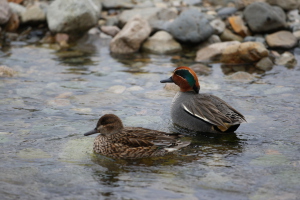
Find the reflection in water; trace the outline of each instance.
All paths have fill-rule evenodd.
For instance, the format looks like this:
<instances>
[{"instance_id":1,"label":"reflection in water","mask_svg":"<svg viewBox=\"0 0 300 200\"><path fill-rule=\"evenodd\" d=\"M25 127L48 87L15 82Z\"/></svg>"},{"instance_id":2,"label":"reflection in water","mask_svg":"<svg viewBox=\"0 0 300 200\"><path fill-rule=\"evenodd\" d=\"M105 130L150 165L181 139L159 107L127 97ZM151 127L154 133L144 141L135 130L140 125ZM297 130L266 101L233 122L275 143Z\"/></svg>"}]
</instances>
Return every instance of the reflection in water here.
<instances>
[{"instance_id":1,"label":"reflection in water","mask_svg":"<svg viewBox=\"0 0 300 200\"><path fill-rule=\"evenodd\" d=\"M247 72L251 74L255 73L260 74L264 73L265 72L261 70L256 68L255 67L253 64L222 64L221 67L222 71L225 75L229 75L240 71Z\"/></svg>"}]
</instances>

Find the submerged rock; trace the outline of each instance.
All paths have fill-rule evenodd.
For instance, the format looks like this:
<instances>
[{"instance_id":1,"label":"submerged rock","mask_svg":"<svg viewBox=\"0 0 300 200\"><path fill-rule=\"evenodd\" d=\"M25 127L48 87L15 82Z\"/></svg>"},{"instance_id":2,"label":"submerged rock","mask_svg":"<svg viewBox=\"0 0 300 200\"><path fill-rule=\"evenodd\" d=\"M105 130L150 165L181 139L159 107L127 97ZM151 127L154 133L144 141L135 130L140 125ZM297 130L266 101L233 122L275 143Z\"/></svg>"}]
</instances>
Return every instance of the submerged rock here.
<instances>
[{"instance_id":1,"label":"submerged rock","mask_svg":"<svg viewBox=\"0 0 300 200\"><path fill-rule=\"evenodd\" d=\"M140 17L135 17L127 23L119 33L111 40L110 45L110 51L113 53L117 53L121 54L132 53L138 51L142 43L149 35L151 31L151 27L147 21Z\"/></svg>"},{"instance_id":2,"label":"submerged rock","mask_svg":"<svg viewBox=\"0 0 300 200\"><path fill-rule=\"evenodd\" d=\"M289 49L295 47L297 43L297 39L291 32L287 31L279 31L274 33L266 36L266 40L268 44L271 48L282 48Z\"/></svg>"},{"instance_id":3,"label":"submerged rock","mask_svg":"<svg viewBox=\"0 0 300 200\"><path fill-rule=\"evenodd\" d=\"M270 6L269 4L262 2L256 2L247 6L243 12L246 21L250 28L253 32L265 32L272 31L277 29L284 28L286 25L286 16L284 12L280 7L274 6Z\"/></svg>"},{"instance_id":4,"label":"submerged rock","mask_svg":"<svg viewBox=\"0 0 300 200\"><path fill-rule=\"evenodd\" d=\"M49 28L52 32L57 32L82 34L97 24L99 15L101 10L100 5L95 4L93 0L86 1L68 0L70 1L62 0L55 0L49 7L47 13L47 20Z\"/></svg>"},{"instance_id":5,"label":"submerged rock","mask_svg":"<svg viewBox=\"0 0 300 200\"><path fill-rule=\"evenodd\" d=\"M246 72L241 71L237 71L239 72L236 72L226 77L226 79L230 80L239 81L252 81L256 78L254 76Z\"/></svg>"},{"instance_id":6,"label":"submerged rock","mask_svg":"<svg viewBox=\"0 0 300 200\"><path fill-rule=\"evenodd\" d=\"M1 67L0 65L0 77L11 77L17 74L18 73L14 70L6 66L2 65Z\"/></svg>"},{"instance_id":7,"label":"submerged rock","mask_svg":"<svg viewBox=\"0 0 300 200\"><path fill-rule=\"evenodd\" d=\"M181 46L178 42L173 39L172 35L164 31L160 31L156 33L151 37L149 38L143 43L142 48L145 52L146 51L153 53L160 54L174 53L182 50Z\"/></svg>"},{"instance_id":8,"label":"submerged rock","mask_svg":"<svg viewBox=\"0 0 300 200\"><path fill-rule=\"evenodd\" d=\"M183 42L193 42L195 43L203 41L207 39L214 33L214 29L210 26L209 22L205 15L198 10L199 9L192 8L194 9L188 9L184 11L167 27L167 31L172 34L174 38Z\"/></svg>"}]
</instances>

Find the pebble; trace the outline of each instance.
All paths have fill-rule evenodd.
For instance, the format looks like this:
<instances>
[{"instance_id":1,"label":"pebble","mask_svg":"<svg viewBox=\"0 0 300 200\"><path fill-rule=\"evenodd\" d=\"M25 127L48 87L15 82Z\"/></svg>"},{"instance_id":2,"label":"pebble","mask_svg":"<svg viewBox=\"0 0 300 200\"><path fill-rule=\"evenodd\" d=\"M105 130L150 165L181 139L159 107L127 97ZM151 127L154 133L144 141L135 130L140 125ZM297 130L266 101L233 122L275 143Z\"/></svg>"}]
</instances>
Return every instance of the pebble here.
<instances>
[{"instance_id":1,"label":"pebble","mask_svg":"<svg viewBox=\"0 0 300 200\"><path fill-rule=\"evenodd\" d=\"M243 37L251 35L242 18L240 17L242 16L231 16L233 17L229 17L228 20L235 33L236 33Z\"/></svg>"},{"instance_id":2,"label":"pebble","mask_svg":"<svg viewBox=\"0 0 300 200\"><path fill-rule=\"evenodd\" d=\"M108 91L116 94L120 94L124 92L126 89L126 87L121 85L116 85L114 86L110 86L112 87L108 88Z\"/></svg>"},{"instance_id":3,"label":"pebble","mask_svg":"<svg viewBox=\"0 0 300 200\"><path fill-rule=\"evenodd\" d=\"M221 40L224 41L237 41L242 42L243 40L244 39L240 36L235 34L231 31L229 29L225 28L225 29L221 35L220 36Z\"/></svg>"},{"instance_id":4,"label":"pebble","mask_svg":"<svg viewBox=\"0 0 300 200\"><path fill-rule=\"evenodd\" d=\"M284 52L284 53L279 56L281 57L276 58L275 61L276 65L281 65L285 66L289 68L292 68L296 66L297 65L297 61L295 57L292 53L288 52Z\"/></svg>"},{"instance_id":5,"label":"pebble","mask_svg":"<svg viewBox=\"0 0 300 200\"><path fill-rule=\"evenodd\" d=\"M224 31L226 26L224 22L222 20L218 19L215 19L211 21L210 24L213 28L214 29L216 34L222 34Z\"/></svg>"},{"instance_id":6,"label":"pebble","mask_svg":"<svg viewBox=\"0 0 300 200\"><path fill-rule=\"evenodd\" d=\"M268 57L266 57L262 58L259 62L256 63L255 67L260 70L265 71L270 71L272 69L274 64L273 64L272 60Z\"/></svg>"},{"instance_id":7,"label":"pebble","mask_svg":"<svg viewBox=\"0 0 300 200\"><path fill-rule=\"evenodd\" d=\"M246 72L242 71L237 71L239 72L236 72L230 75L225 77L225 79L239 81L252 81L256 78L254 76Z\"/></svg>"},{"instance_id":8,"label":"pebble","mask_svg":"<svg viewBox=\"0 0 300 200\"><path fill-rule=\"evenodd\" d=\"M113 37L119 33L120 32L120 28L119 28L116 26L101 26L100 29L102 32Z\"/></svg>"}]
</instances>

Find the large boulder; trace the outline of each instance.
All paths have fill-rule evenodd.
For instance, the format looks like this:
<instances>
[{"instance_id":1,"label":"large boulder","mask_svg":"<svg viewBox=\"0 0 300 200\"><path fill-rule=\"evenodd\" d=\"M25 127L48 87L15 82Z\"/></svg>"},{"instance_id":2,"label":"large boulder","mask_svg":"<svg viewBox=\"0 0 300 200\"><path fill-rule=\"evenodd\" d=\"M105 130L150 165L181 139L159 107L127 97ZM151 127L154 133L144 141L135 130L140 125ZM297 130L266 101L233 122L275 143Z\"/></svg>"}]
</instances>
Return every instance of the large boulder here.
<instances>
[{"instance_id":1,"label":"large boulder","mask_svg":"<svg viewBox=\"0 0 300 200\"><path fill-rule=\"evenodd\" d=\"M180 51L182 49L180 44L173 39L172 35L164 31L160 31L156 33L151 37L149 38L143 43L142 48L145 51L157 54L163 54L174 53Z\"/></svg>"},{"instance_id":2,"label":"large boulder","mask_svg":"<svg viewBox=\"0 0 300 200\"><path fill-rule=\"evenodd\" d=\"M55 0L49 7L47 13L47 20L49 28L52 32L61 32L73 34L82 34L97 24L99 16L100 16L101 4L95 0L80 1L76 0Z\"/></svg>"},{"instance_id":3,"label":"large boulder","mask_svg":"<svg viewBox=\"0 0 300 200\"><path fill-rule=\"evenodd\" d=\"M11 16L11 14L12 14L8 3L7 0L0 0L0 25L7 23Z\"/></svg>"},{"instance_id":4,"label":"large boulder","mask_svg":"<svg viewBox=\"0 0 300 200\"><path fill-rule=\"evenodd\" d=\"M198 9L192 8L193 9L188 9L182 12L173 22L168 25L167 30L174 38L180 41L185 42L191 42L195 43L204 41L210 37L214 32L214 30L210 25L208 20L205 15L206 14L201 13Z\"/></svg>"},{"instance_id":5,"label":"large boulder","mask_svg":"<svg viewBox=\"0 0 300 200\"><path fill-rule=\"evenodd\" d=\"M111 40L110 45L110 51L113 53L124 54L129 53L133 53L139 50L140 47L143 41L148 38L149 35L151 31L151 28L148 22L144 19L138 16L136 16L128 22L118 34Z\"/></svg>"},{"instance_id":6,"label":"large boulder","mask_svg":"<svg viewBox=\"0 0 300 200\"><path fill-rule=\"evenodd\" d=\"M248 5L245 9L243 13L244 17L250 28L253 32L261 32L259 33L273 31L277 29L284 28L286 25L286 16L282 8L275 6L270 6L269 4L262 2L255 2L255 3Z\"/></svg>"}]
</instances>

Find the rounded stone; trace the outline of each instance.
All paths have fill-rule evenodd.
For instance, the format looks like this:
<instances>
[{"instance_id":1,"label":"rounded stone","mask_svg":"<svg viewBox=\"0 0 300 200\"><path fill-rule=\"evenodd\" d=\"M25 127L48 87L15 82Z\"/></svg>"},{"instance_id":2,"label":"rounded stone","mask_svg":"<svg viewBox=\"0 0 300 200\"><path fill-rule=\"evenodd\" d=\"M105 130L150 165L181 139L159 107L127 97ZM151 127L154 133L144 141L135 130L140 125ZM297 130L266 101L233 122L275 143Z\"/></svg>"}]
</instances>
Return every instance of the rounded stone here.
<instances>
[{"instance_id":1,"label":"rounded stone","mask_svg":"<svg viewBox=\"0 0 300 200\"><path fill-rule=\"evenodd\" d=\"M271 34L267 35L266 38L267 44L272 48L282 48L289 49L295 47L297 44L297 39L291 32L287 31L281 31Z\"/></svg>"}]
</instances>

